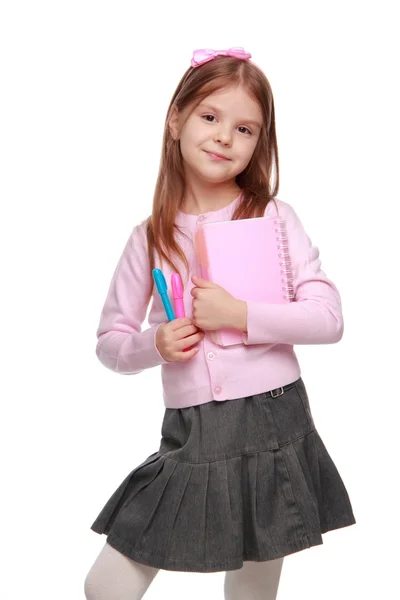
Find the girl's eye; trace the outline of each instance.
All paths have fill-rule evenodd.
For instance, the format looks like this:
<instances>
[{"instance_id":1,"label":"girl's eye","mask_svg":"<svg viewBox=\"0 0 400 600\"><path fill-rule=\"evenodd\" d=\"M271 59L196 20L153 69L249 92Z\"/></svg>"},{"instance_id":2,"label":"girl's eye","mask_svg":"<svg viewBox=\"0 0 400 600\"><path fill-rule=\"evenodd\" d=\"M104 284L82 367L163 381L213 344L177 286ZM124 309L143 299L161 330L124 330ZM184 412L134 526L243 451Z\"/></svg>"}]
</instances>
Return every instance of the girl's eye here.
<instances>
[{"instance_id":1,"label":"girl's eye","mask_svg":"<svg viewBox=\"0 0 400 600\"><path fill-rule=\"evenodd\" d=\"M247 131L249 135L250 134L251 136L251 132L248 128L244 127L241 127L238 129L243 129Z\"/></svg>"},{"instance_id":2,"label":"girl's eye","mask_svg":"<svg viewBox=\"0 0 400 600\"><path fill-rule=\"evenodd\" d=\"M216 117L213 115L209 114L207 115L203 115L202 118L207 120L209 122L213 122L210 120L208 120L208 117L212 117L210 118L213 119ZM251 131L248 128L244 127L240 127L238 128L244 130L248 133L245 135L251 135Z\"/></svg>"}]
</instances>

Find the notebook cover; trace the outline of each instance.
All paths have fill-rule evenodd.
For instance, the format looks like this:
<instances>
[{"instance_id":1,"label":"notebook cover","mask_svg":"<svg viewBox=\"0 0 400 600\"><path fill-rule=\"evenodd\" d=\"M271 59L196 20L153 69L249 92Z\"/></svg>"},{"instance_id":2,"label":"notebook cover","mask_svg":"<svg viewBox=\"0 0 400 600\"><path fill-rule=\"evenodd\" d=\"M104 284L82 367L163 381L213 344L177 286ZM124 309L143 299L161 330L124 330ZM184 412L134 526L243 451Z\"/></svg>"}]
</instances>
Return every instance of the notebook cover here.
<instances>
[{"instance_id":1,"label":"notebook cover","mask_svg":"<svg viewBox=\"0 0 400 600\"><path fill-rule=\"evenodd\" d=\"M286 223L280 216L275 217L264 217L215 222L201 225L195 235L195 243L197 259L199 264L201 277L218 284L238 299L270 303L287 303L293 300L292 276L287 242ZM210 332L213 342L223 346L243 343L242 333L235 329L226 328Z\"/></svg>"}]
</instances>

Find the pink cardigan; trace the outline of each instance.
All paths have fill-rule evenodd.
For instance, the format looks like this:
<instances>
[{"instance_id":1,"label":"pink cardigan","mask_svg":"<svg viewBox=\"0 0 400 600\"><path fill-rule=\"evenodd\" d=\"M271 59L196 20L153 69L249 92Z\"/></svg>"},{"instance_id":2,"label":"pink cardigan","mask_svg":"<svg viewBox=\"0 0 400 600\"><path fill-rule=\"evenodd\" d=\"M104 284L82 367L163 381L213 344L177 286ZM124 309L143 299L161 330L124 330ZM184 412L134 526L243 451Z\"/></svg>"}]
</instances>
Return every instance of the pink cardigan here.
<instances>
[{"instance_id":1,"label":"pink cardigan","mask_svg":"<svg viewBox=\"0 0 400 600\"><path fill-rule=\"evenodd\" d=\"M247 334L243 334L244 344L221 348L212 342L208 333L200 343L200 350L191 360L169 362L163 359L155 345L156 329L167 320L162 302L155 287L148 319L149 327L141 332L141 327L146 317L148 305L144 301L152 280L149 274L145 220L133 228L113 275L99 322L96 352L98 358L104 366L120 374L136 374L146 369L161 365L164 404L168 408L182 408L214 401L223 401L251 395L274 389L297 380L300 376L300 367L293 348L293 344L327 344L339 342L343 334L343 319L340 295L336 287L322 271L318 248L313 246L293 208L287 203L276 199L279 215L285 219L286 223L293 278L295 301L283 305L248 302ZM176 222L189 239L180 233L176 234L188 260L192 274L199 274L193 244L193 237L198 223L230 219L239 197L224 208L195 216L178 211ZM187 317L192 317L191 278L187 281L182 267L183 282L185 287L184 302ZM161 265L156 255L155 267L163 269L166 279L170 283L172 269L166 264ZM276 215L275 203L270 201L264 216Z\"/></svg>"}]
</instances>

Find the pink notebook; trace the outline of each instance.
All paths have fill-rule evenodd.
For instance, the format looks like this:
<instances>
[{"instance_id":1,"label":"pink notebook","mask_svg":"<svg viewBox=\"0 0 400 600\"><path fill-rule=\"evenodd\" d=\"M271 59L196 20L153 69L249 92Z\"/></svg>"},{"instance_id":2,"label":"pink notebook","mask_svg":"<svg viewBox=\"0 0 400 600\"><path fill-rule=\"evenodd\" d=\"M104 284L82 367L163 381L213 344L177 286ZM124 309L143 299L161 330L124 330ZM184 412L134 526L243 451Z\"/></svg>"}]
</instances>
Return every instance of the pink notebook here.
<instances>
[{"instance_id":1,"label":"pink notebook","mask_svg":"<svg viewBox=\"0 0 400 600\"><path fill-rule=\"evenodd\" d=\"M287 303L293 301L293 280L289 255L285 220L278 216L223 221L201 225L195 236L196 255L199 264L201 277L222 286L236 298L274 304ZM210 332L212 340L219 345L226 346L243 343L242 335L238 330L227 328Z\"/></svg>"}]
</instances>

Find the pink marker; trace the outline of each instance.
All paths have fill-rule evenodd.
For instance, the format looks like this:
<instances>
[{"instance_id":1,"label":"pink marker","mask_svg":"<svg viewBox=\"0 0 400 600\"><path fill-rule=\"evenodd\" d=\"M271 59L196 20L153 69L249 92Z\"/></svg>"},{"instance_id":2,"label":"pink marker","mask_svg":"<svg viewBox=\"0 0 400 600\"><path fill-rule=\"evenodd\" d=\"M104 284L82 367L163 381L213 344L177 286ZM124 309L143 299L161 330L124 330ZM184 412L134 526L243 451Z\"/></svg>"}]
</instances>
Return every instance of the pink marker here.
<instances>
[{"instance_id":1,"label":"pink marker","mask_svg":"<svg viewBox=\"0 0 400 600\"><path fill-rule=\"evenodd\" d=\"M171 281L172 295L174 300L175 314L176 318L185 317L185 313L183 299L183 287L181 279L179 273L173 273L171 276Z\"/></svg>"},{"instance_id":2,"label":"pink marker","mask_svg":"<svg viewBox=\"0 0 400 600\"><path fill-rule=\"evenodd\" d=\"M175 315L176 318L185 317L185 313L183 299L183 287L181 279L179 273L173 273L171 276L171 282L172 294L174 303ZM182 351L186 352L191 348L189 347Z\"/></svg>"}]
</instances>

